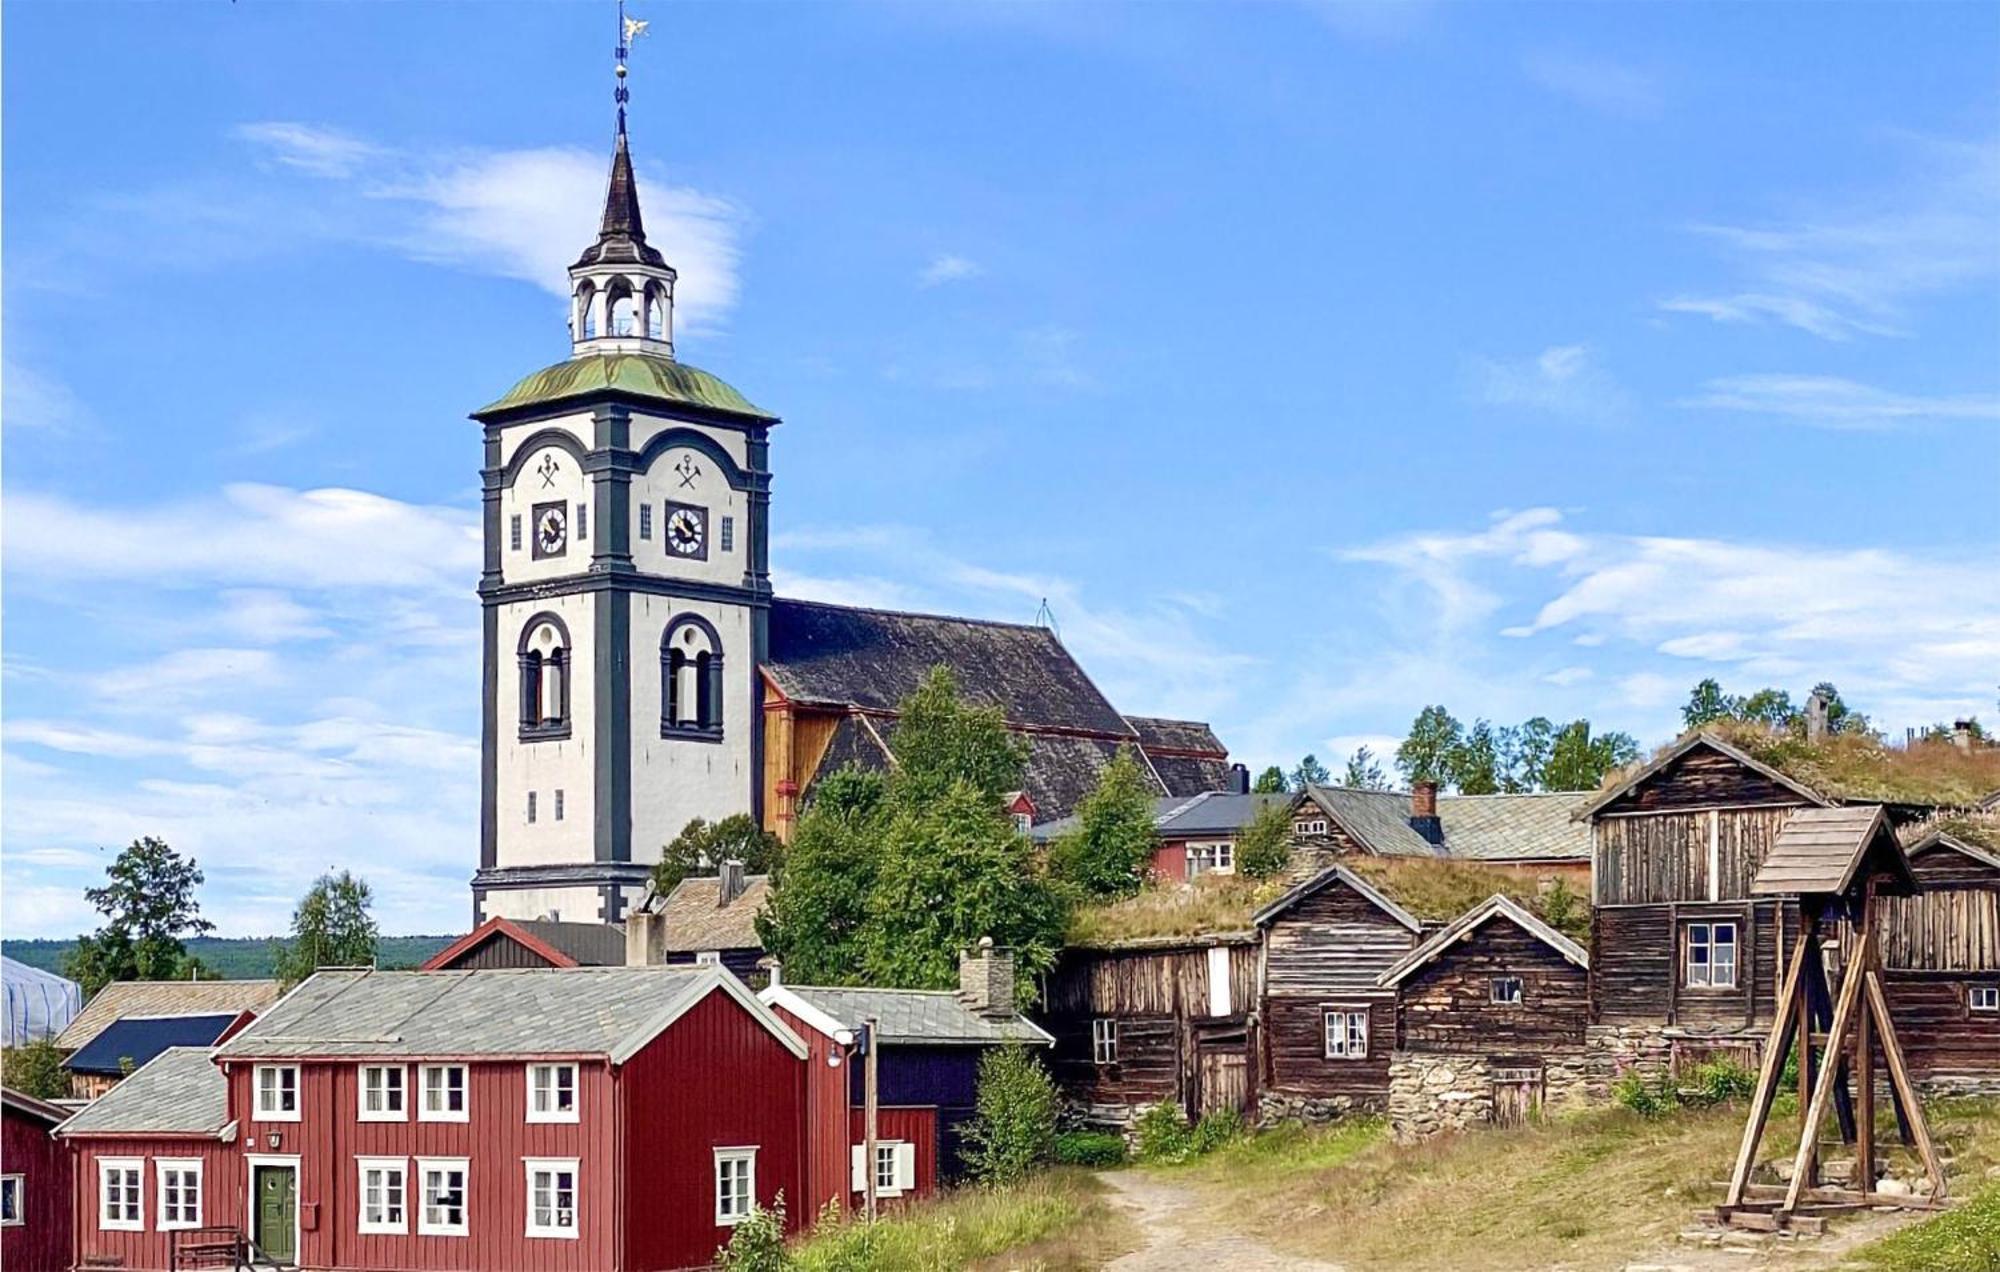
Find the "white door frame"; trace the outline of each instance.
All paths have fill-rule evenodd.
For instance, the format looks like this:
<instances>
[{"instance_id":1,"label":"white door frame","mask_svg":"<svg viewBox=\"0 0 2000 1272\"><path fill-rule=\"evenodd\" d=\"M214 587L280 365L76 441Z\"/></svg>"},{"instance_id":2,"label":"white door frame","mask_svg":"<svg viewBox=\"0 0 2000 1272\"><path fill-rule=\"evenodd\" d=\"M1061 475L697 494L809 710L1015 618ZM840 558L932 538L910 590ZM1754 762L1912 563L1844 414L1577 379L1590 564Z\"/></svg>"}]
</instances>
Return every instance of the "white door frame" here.
<instances>
[{"instance_id":1,"label":"white door frame","mask_svg":"<svg viewBox=\"0 0 2000 1272\"><path fill-rule=\"evenodd\" d=\"M256 1240L258 1217L256 1179L258 1167L290 1168L294 1176L294 1236L291 1266L300 1266L301 1255L301 1223L303 1203L300 1199L301 1167L301 1155L263 1154L245 1154L246 1172L246 1237Z\"/></svg>"}]
</instances>

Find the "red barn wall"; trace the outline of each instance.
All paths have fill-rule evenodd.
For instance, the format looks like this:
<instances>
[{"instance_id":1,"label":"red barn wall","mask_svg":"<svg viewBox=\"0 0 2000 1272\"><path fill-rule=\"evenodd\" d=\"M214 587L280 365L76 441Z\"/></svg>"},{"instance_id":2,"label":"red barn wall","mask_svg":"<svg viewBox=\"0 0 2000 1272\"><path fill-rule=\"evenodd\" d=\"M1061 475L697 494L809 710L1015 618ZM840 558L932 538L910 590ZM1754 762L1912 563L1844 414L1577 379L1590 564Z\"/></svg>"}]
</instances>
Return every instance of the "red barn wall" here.
<instances>
[{"instance_id":1,"label":"red barn wall","mask_svg":"<svg viewBox=\"0 0 2000 1272\"><path fill-rule=\"evenodd\" d=\"M845 1206L848 1195L849 1169L848 1065L853 1062L841 1053L839 1065L829 1065L828 1059L844 1051L835 1042L782 1007L773 1006L773 1012L799 1035L808 1047L805 1124L806 1146L803 1156L800 1195L805 1201L802 1218L815 1218L830 1201Z\"/></svg>"},{"instance_id":2,"label":"red barn wall","mask_svg":"<svg viewBox=\"0 0 2000 1272\"><path fill-rule=\"evenodd\" d=\"M69 1141L75 1150L74 1219L80 1263L140 1270L164 1270L170 1268L173 1233L158 1231L158 1174L154 1163L157 1158L198 1159L202 1161L202 1226L243 1226L249 1176L240 1145L228 1145L212 1139L153 1137L94 1137ZM143 1231L101 1230L97 1224L100 1211L97 1162L101 1158L142 1158ZM15 1263L11 1250L5 1259L8 1272L42 1265ZM66 1253L62 1261L46 1265L51 1268L70 1267Z\"/></svg>"},{"instance_id":3,"label":"red barn wall","mask_svg":"<svg viewBox=\"0 0 2000 1272\"><path fill-rule=\"evenodd\" d=\"M0 1136L0 1154L5 1173L23 1175L23 1224L0 1229L0 1265L9 1270L58 1269L68 1266L71 1250L71 1163L68 1149L50 1137L51 1128L44 1120L6 1106Z\"/></svg>"},{"instance_id":4,"label":"red barn wall","mask_svg":"<svg viewBox=\"0 0 2000 1272\"><path fill-rule=\"evenodd\" d=\"M898 1198L886 1199L891 1205L932 1196L936 1190L938 1159L937 1107L933 1106L880 1106L878 1110L878 1141L906 1141L915 1145L914 1190ZM865 1144L865 1110L851 1109L850 1131L853 1145ZM851 1156L845 1165L847 1186L852 1186ZM857 1211L864 1204L860 1190L852 1193Z\"/></svg>"},{"instance_id":5,"label":"red barn wall","mask_svg":"<svg viewBox=\"0 0 2000 1272\"><path fill-rule=\"evenodd\" d=\"M626 1269L644 1270L708 1266L733 1230L714 1224L714 1148L756 1146L755 1193L759 1206L772 1206L781 1190L787 1202L788 1226L794 1231L810 1223L812 1215L795 1201L803 1196L800 1167L806 1135L806 1065L743 1006L718 989L707 996L624 1066L618 1078L626 1128L621 1153L626 1219L623 1237Z\"/></svg>"}]
</instances>

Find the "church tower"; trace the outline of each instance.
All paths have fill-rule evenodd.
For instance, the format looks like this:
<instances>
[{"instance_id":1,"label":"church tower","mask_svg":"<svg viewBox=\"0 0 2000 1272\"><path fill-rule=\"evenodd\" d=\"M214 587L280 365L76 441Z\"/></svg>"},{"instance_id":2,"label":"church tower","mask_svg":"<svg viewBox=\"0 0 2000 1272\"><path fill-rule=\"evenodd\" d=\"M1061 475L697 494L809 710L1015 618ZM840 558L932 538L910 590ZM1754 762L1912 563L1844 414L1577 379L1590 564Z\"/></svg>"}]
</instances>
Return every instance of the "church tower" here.
<instances>
[{"instance_id":1,"label":"church tower","mask_svg":"<svg viewBox=\"0 0 2000 1272\"><path fill-rule=\"evenodd\" d=\"M779 422L718 379L675 358L673 269L646 237L625 127L621 79L618 129L599 235L571 267L570 358L531 375L473 416L484 428L483 677L481 863L473 882L476 922L492 916L617 921L638 897L661 850L690 819L761 813L759 666L767 656L771 592L768 574L769 429Z\"/></svg>"}]
</instances>

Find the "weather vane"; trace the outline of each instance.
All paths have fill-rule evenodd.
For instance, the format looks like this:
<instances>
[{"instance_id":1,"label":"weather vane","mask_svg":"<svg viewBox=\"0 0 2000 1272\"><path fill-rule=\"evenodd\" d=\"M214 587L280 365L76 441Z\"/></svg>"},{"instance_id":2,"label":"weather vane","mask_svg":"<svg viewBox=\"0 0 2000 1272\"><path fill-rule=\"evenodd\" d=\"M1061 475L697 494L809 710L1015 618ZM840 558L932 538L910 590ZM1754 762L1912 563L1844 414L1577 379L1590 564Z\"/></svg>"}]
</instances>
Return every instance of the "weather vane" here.
<instances>
[{"instance_id":1,"label":"weather vane","mask_svg":"<svg viewBox=\"0 0 2000 1272\"><path fill-rule=\"evenodd\" d=\"M615 51L615 72L617 80L614 97L617 104L618 131L621 136L626 133L626 106L629 100L629 90L625 82L628 74L627 64L632 40L645 32L649 25L649 21L626 17L623 0L618 1L618 22L619 36Z\"/></svg>"}]
</instances>

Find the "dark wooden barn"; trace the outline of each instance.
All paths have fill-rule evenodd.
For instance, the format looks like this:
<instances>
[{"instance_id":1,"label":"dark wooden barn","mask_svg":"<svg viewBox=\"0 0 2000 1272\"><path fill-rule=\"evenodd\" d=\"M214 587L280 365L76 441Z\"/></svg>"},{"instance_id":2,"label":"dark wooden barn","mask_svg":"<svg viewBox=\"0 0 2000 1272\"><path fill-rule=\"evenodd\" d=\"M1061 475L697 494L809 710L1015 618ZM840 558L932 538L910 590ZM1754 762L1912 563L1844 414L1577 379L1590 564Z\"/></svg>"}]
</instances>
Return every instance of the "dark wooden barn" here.
<instances>
[{"instance_id":1,"label":"dark wooden barn","mask_svg":"<svg viewBox=\"0 0 2000 1272\"><path fill-rule=\"evenodd\" d=\"M514 920L497 917L482 922L477 928L436 953L421 966L424 971L569 968L583 966L616 966L625 963L625 934L618 925L537 920Z\"/></svg>"},{"instance_id":2,"label":"dark wooden barn","mask_svg":"<svg viewBox=\"0 0 2000 1272\"><path fill-rule=\"evenodd\" d=\"M1256 996L1262 1028L1258 1091L1261 1115L1322 1120L1357 1109L1381 1110L1389 1096L1389 1060L1395 1034L1394 991L1379 984L1382 975L1417 944L1423 931L1420 921L1345 866L1335 864L1288 891L1253 916L1261 941Z\"/></svg>"},{"instance_id":3,"label":"dark wooden barn","mask_svg":"<svg viewBox=\"0 0 2000 1272\"><path fill-rule=\"evenodd\" d=\"M1937 1091L2000 1093L2000 850L2000 827L1990 819L1951 823L1922 832L1908 850L1909 865L1918 889L1913 897L1883 897L1878 900L1876 927L1891 1010L1914 1076L1920 1084Z\"/></svg>"},{"instance_id":4,"label":"dark wooden barn","mask_svg":"<svg viewBox=\"0 0 2000 1272\"><path fill-rule=\"evenodd\" d=\"M1395 1051L1390 1061L1390 1119L1397 1134L1408 1139L1485 1123L1517 1126L1545 1107L1582 1105L1592 1099L1585 1056L1589 1003L1588 955L1583 948L1504 895L1495 895L1427 939L1381 976L1380 985L1396 993Z\"/></svg>"}]
</instances>

